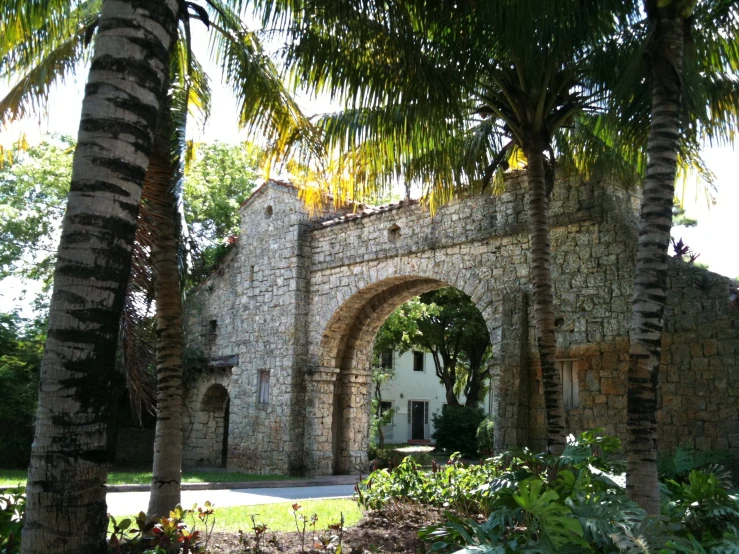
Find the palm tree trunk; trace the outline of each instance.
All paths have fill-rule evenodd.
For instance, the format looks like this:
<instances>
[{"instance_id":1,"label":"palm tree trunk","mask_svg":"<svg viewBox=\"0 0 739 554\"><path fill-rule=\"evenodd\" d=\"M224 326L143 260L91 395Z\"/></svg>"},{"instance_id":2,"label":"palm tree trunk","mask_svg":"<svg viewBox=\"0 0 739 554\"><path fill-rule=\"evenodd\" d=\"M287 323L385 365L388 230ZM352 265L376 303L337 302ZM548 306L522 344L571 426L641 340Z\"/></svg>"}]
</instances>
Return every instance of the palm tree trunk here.
<instances>
[{"instance_id":1,"label":"palm tree trunk","mask_svg":"<svg viewBox=\"0 0 739 554\"><path fill-rule=\"evenodd\" d=\"M526 149L529 202L531 262L531 273L534 291L534 319L544 391L547 425L547 441L549 453L560 454L564 448L566 436L565 417L560 375L556 366L555 353L556 347L551 273L551 260L549 234L549 203L546 192L544 145L535 144Z\"/></svg>"},{"instance_id":2,"label":"palm tree trunk","mask_svg":"<svg viewBox=\"0 0 739 554\"><path fill-rule=\"evenodd\" d=\"M657 391L663 324L663 317L667 286L667 256L672 220L672 210L677 164L678 141L680 132L681 78L683 47L683 20L679 17L666 17L662 13L657 17L651 50L652 76L652 106L648 147L648 167L643 193L635 273L631 328L627 407L627 495L650 514L659 514L660 508L657 468Z\"/></svg>"},{"instance_id":3,"label":"palm tree trunk","mask_svg":"<svg viewBox=\"0 0 739 554\"><path fill-rule=\"evenodd\" d=\"M122 0L103 2L101 18L85 94L71 185L58 253L50 311L48 336L42 363L36 428L28 476L26 511L21 550L22 554L92 554L106 551L105 541L107 525L105 486L107 469L106 434L119 323L129 271L141 188L148 162L159 105L169 68L169 49L174 37L178 4L175 0Z\"/></svg>"},{"instance_id":4,"label":"palm tree trunk","mask_svg":"<svg viewBox=\"0 0 739 554\"><path fill-rule=\"evenodd\" d=\"M182 301L179 259L180 235L177 217L177 200L174 190L178 176L178 166L171 153L171 118L162 113L170 121L160 126L146 178L144 188L150 192L147 204L151 231L152 261L154 274L156 313L157 418L155 433L153 471L148 514L166 516L181 500L182 434L183 386L183 346Z\"/></svg>"}]
</instances>

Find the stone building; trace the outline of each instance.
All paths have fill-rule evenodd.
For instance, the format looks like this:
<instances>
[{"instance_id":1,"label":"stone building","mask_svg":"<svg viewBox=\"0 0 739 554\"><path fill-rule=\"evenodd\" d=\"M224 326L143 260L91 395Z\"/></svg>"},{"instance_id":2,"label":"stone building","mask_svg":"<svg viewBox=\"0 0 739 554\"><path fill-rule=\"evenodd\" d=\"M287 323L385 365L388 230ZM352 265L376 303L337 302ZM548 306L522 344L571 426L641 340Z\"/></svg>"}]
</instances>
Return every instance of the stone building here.
<instances>
[{"instance_id":1,"label":"stone building","mask_svg":"<svg viewBox=\"0 0 739 554\"><path fill-rule=\"evenodd\" d=\"M496 389L496 444L544 448L546 434L541 377L533 340L527 218L524 177L514 173L502 195L461 200L439 209L433 218L421 205L403 203L351 213L309 215L291 185L270 180L242 206L240 240L219 268L188 299L187 328L190 347L201 349L208 361L197 384L188 391L185 428L185 462L190 465L219 465L242 471L317 475L358 471L365 466L368 438L369 369L374 335L390 312L411 297L444 286L453 286L470 295L488 323L493 351L491 367ZM558 358L569 369L577 400L567 410L567 425L572 433L597 427L624 438L629 325L636 239L635 199L629 194L594 180L557 182L551 201L551 236ZM660 389L659 447L668 451L687 441L701 448L728 448L739 454L739 418L736 393L739 382L739 314L730 305L730 280L674 259L669 268L670 291L666 319Z\"/></svg>"}]
</instances>

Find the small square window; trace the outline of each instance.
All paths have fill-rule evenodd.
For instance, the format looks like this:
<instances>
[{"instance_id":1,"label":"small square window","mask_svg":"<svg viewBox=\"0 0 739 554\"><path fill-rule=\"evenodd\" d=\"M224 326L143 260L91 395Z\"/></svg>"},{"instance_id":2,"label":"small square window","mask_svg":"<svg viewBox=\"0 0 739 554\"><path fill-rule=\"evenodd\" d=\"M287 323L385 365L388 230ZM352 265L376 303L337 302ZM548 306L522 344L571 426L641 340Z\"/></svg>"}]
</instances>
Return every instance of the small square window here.
<instances>
[{"instance_id":1,"label":"small square window","mask_svg":"<svg viewBox=\"0 0 739 554\"><path fill-rule=\"evenodd\" d=\"M217 320L213 319L209 320L205 326L205 344L206 348L211 348L215 344L218 332Z\"/></svg>"},{"instance_id":2,"label":"small square window","mask_svg":"<svg viewBox=\"0 0 739 554\"><path fill-rule=\"evenodd\" d=\"M269 404L270 386L270 373L267 369L259 372L258 402L261 404Z\"/></svg>"},{"instance_id":3,"label":"small square window","mask_svg":"<svg viewBox=\"0 0 739 554\"><path fill-rule=\"evenodd\" d=\"M579 408L579 390L577 370L577 366L575 360L558 360L557 363L560 373L563 395L563 400L565 409L575 408Z\"/></svg>"},{"instance_id":4,"label":"small square window","mask_svg":"<svg viewBox=\"0 0 739 554\"><path fill-rule=\"evenodd\" d=\"M384 369L393 369L393 350L386 350L381 353L381 367Z\"/></svg>"},{"instance_id":5,"label":"small square window","mask_svg":"<svg viewBox=\"0 0 739 554\"><path fill-rule=\"evenodd\" d=\"M424 352L413 351L413 371L418 372L424 372Z\"/></svg>"}]
</instances>

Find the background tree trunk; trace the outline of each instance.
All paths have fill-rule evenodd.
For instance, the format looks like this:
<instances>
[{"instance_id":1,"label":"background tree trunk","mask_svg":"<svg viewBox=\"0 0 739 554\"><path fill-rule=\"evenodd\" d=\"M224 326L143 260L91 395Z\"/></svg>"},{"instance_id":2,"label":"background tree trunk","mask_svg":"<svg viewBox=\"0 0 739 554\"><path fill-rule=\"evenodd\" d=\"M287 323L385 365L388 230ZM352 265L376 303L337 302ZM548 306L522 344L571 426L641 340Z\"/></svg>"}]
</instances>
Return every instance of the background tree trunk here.
<instances>
[{"instance_id":1,"label":"background tree trunk","mask_svg":"<svg viewBox=\"0 0 739 554\"><path fill-rule=\"evenodd\" d=\"M668 248L672 223L672 210L677 164L681 101L681 76L683 52L683 18L668 15L661 9L656 18L656 27L650 48L652 69L652 106L648 144L648 164L642 202L633 296L627 406L627 495L650 514L660 514L660 502L657 471L657 393L663 324L663 317L667 288L667 266Z\"/></svg>"},{"instance_id":2,"label":"background tree trunk","mask_svg":"<svg viewBox=\"0 0 739 554\"><path fill-rule=\"evenodd\" d=\"M551 271L551 260L549 234L549 202L546 192L544 144L531 147L526 149L529 204L531 254L531 272L534 291L534 315L537 341L543 384L547 423L547 441L549 453L560 454L564 448L566 437L565 417L560 375L555 363L555 352L556 348Z\"/></svg>"},{"instance_id":3,"label":"background tree trunk","mask_svg":"<svg viewBox=\"0 0 739 554\"><path fill-rule=\"evenodd\" d=\"M176 28L177 1L173 0L104 0L84 100L67 209L64 218L50 308L48 336L42 364L36 427L28 476L26 513L22 541L22 554L88 554L105 552L107 521L104 483L107 471L106 435L119 322L128 278L141 187L148 163L160 101L169 70L169 50Z\"/></svg>"},{"instance_id":4,"label":"background tree trunk","mask_svg":"<svg viewBox=\"0 0 739 554\"><path fill-rule=\"evenodd\" d=\"M156 313L157 416L154 445L153 471L148 514L166 515L180 502L181 492L183 383L183 349L182 298L179 259L180 245L180 232L177 219L177 198L174 191L179 167L170 152L170 137L163 136L152 155L144 187L152 190L148 204L152 234L152 262L154 274ZM164 125L164 129L170 129L172 125Z\"/></svg>"}]
</instances>

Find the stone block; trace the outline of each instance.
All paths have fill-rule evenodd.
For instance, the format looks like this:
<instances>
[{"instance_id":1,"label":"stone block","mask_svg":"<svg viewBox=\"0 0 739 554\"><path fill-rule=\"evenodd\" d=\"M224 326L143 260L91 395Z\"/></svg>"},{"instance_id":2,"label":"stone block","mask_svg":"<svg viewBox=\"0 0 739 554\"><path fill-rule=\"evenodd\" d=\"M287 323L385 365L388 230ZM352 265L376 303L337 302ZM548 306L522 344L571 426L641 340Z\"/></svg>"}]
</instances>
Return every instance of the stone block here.
<instances>
[{"instance_id":1,"label":"stone block","mask_svg":"<svg viewBox=\"0 0 739 554\"><path fill-rule=\"evenodd\" d=\"M621 395L625 394L626 390L626 382L620 379L604 378L601 381L601 393L607 395Z\"/></svg>"}]
</instances>

